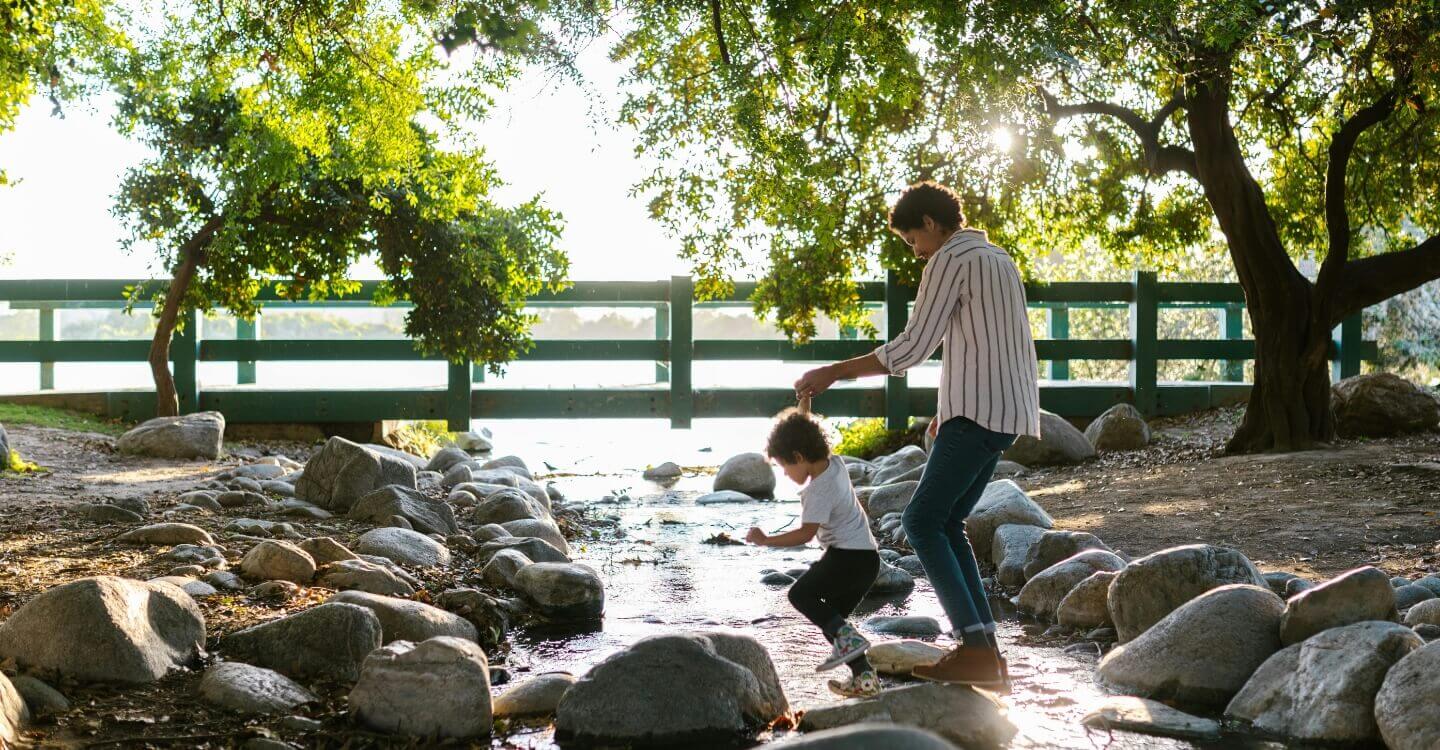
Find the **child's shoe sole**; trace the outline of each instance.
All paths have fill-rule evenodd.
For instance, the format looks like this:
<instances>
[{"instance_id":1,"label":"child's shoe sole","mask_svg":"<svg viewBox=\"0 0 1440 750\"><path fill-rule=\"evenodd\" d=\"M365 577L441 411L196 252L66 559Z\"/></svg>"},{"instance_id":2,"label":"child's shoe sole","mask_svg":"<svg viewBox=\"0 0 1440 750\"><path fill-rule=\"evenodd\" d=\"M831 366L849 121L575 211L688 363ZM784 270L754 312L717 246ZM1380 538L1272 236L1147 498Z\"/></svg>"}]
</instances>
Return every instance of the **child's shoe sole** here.
<instances>
[{"instance_id":1,"label":"child's shoe sole","mask_svg":"<svg viewBox=\"0 0 1440 750\"><path fill-rule=\"evenodd\" d=\"M828 671L849 663L861 657L866 653L866 649L858 649L847 654L839 656L835 656L816 667L816 672L823 672Z\"/></svg>"}]
</instances>

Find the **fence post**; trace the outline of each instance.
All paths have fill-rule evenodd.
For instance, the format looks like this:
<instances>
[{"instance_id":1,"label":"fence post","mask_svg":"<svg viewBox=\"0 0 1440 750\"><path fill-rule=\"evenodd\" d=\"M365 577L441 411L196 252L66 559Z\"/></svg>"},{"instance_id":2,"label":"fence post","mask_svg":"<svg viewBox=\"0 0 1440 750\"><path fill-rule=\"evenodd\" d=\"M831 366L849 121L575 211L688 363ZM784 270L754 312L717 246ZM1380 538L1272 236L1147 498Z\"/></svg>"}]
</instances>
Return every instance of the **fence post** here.
<instances>
[{"instance_id":1,"label":"fence post","mask_svg":"<svg viewBox=\"0 0 1440 750\"><path fill-rule=\"evenodd\" d=\"M670 335L670 323L669 312L666 304L662 303L654 306L655 318L654 330L656 341L666 341ZM665 383L670 381L670 369L668 361L655 361L655 383Z\"/></svg>"},{"instance_id":2,"label":"fence post","mask_svg":"<svg viewBox=\"0 0 1440 750\"><path fill-rule=\"evenodd\" d=\"M1224 304L1221 310L1221 320L1223 332L1223 337L1227 340L1243 340L1243 305L1235 303ZM1239 382L1244 380L1244 360L1224 360L1222 364L1222 379L1231 382Z\"/></svg>"},{"instance_id":3,"label":"fence post","mask_svg":"<svg viewBox=\"0 0 1440 750\"><path fill-rule=\"evenodd\" d=\"M886 341L892 341L903 331L908 320L907 304L894 271L886 269L884 301L886 322ZM908 427L908 383L906 377L887 376L886 380L885 393L885 405L886 425L888 429L904 429Z\"/></svg>"},{"instance_id":4,"label":"fence post","mask_svg":"<svg viewBox=\"0 0 1440 750\"><path fill-rule=\"evenodd\" d=\"M1069 327L1068 306L1058 302L1049 308L1049 335L1052 340L1067 340L1069 336ZM1049 365L1050 379L1063 381L1069 379L1069 360L1050 360Z\"/></svg>"},{"instance_id":5,"label":"fence post","mask_svg":"<svg viewBox=\"0 0 1440 750\"><path fill-rule=\"evenodd\" d=\"M46 303L38 309L39 325L39 341L57 341L55 322L56 310L52 305ZM41 361L40 366L40 390L51 390L55 388L54 377L54 362L48 361Z\"/></svg>"},{"instance_id":6,"label":"fence post","mask_svg":"<svg viewBox=\"0 0 1440 750\"><path fill-rule=\"evenodd\" d=\"M177 395L179 414L185 414L199 411L200 399L197 373L201 336L202 318L194 308L181 311L177 317L177 331L173 334L170 348L171 352L173 379Z\"/></svg>"},{"instance_id":7,"label":"fence post","mask_svg":"<svg viewBox=\"0 0 1440 750\"><path fill-rule=\"evenodd\" d=\"M672 429L691 427L694 406L692 373L693 361L693 281L689 275L671 277L669 306L670 330L670 413Z\"/></svg>"},{"instance_id":8,"label":"fence post","mask_svg":"<svg viewBox=\"0 0 1440 750\"><path fill-rule=\"evenodd\" d=\"M1129 307L1129 317L1132 352L1129 373L1134 405L1143 414L1148 417L1156 416L1158 401L1157 363L1158 341L1158 291L1156 273L1148 271L1137 271L1134 275L1134 298Z\"/></svg>"},{"instance_id":9,"label":"fence post","mask_svg":"<svg viewBox=\"0 0 1440 750\"><path fill-rule=\"evenodd\" d=\"M1343 379L1360 374L1361 358L1362 320L1360 312L1341 321L1340 336L1338 344L1338 379Z\"/></svg>"},{"instance_id":10,"label":"fence post","mask_svg":"<svg viewBox=\"0 0 1440 750\"><path fill-rule=\"evenodd\" d=\"M252 320L236 319L236 340L254 341L259 339L260 331L260 319L258 313ZM256 368L256 362L252 360L237 361L237 385L253 384L257 383Z\"/></svg>"},{"instance_id":11,"label":"fence post","mask_svg":"<svg viewBox=\"0 0 1440 750\"><path fill-rule=\"evenodd\" d=\"M445 410L448 429L453 432L468 431L471 419L472 395L472 363L468 358L458 362L450 362L448 368L446 405Z\"/></svg>"}]
</instances>

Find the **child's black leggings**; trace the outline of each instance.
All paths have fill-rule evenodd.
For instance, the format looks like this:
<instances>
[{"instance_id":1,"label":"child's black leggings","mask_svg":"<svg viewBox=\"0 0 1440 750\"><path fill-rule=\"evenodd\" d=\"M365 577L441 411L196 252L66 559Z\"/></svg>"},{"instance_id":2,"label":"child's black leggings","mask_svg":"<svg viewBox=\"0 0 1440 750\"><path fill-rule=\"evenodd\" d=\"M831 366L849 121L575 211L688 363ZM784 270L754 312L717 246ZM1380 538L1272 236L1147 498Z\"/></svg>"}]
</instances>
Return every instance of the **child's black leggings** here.
<instances>
[{"instance_id":1,"label":"child's black leggings","mask_svg":"<svg viewBox=\"0 0 1440 750\"><path fill-rule=\"evenodd\" d=\"M799 612L822 630L828 640L833 641L837 631L872 586L880 569L880 559L876 550L858 550L830 548L789 588L789 599ZM858 673L869 669L868 662L863 657L851 663L852 671Z\"/></svg>"}]
</instances>

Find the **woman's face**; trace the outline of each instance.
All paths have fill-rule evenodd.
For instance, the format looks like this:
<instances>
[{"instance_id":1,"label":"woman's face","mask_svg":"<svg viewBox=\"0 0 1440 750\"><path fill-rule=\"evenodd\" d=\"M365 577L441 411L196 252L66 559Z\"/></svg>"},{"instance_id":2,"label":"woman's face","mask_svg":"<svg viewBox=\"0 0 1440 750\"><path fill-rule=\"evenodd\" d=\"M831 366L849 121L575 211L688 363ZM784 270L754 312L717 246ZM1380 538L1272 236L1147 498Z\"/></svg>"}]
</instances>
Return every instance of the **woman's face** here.
<instances>
[{"instance_id":1,"label":"woman's face","mask_svg":"<svg viewBox=\"0 0 1440 750\"><path fill-rule=\"evenodd\" d=\"M896 232L905 242L919 259L927 259L935 254L954 231L940 226L930 216L923 216L923 226L913 229Z\"/></svg>"}]
</instances>

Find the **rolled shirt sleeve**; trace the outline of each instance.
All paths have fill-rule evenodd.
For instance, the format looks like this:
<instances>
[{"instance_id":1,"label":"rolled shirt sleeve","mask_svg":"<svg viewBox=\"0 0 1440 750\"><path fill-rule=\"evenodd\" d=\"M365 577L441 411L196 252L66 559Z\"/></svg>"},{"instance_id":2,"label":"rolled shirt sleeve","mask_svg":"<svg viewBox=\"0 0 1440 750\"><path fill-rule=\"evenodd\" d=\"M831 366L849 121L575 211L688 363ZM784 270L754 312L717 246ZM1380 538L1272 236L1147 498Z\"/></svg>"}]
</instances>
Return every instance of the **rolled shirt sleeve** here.
<instances>
[{"instance_id":1,"label":"rolled shirt sleeve","mask_svg":"<svg viewBox=\"0 0 1440 750\"><path fill-rule=\"evenodd\" d=\"M913 367L927 360L941 344L947 328L947 322L959 304L959 292L963 289L962 268L963 261L951 253L941 253L928 263L923 272L914 307L904 331L894 339L878 347L874 352L878 361L894 376L900 376Z\"/></svg>"}]
</instances>

